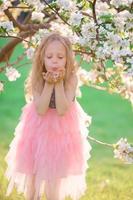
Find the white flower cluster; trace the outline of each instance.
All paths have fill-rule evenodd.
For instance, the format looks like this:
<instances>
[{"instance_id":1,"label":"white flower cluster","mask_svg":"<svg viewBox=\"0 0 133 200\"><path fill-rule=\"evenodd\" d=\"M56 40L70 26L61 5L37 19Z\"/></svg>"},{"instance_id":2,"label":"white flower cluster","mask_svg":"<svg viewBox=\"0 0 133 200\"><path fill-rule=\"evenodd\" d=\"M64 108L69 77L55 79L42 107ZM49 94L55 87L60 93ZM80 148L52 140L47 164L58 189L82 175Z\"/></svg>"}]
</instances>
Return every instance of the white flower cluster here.
<instances>
[{"instance_id":1,"label":"white flower cluster","mask_svg":"<svg viewBox=\"0 0 133 200\"><path fill-rule=\"evenodd\" d=\"M123 5L131 5L133 1L133 0L111 0L111 2L109 2L117 8Z\"/></svg>"},{"instance_id":2,"label":"white flower cluster","mask_svg":"<svg viewBox=\"0 0 133 200\"><path fill-rule=\"evenodd\" d=\"M90 46L91 48L93 41L97 40L95 39L96 37L96 27L97 27L95 23L93 21L89 21L85 23L84 23L81 28L81 32L82 36L79 37L78 43L83 46Z\"/></svg>"},{"instance_id":3,"label":"white flower cluster","mask_svg":"<svg viewBox=\"0 0 133 200\"><path fill-rule=\"evenodd\" d=\"M26 54L28 59L32 59L34 55L35 49L36 48L31 47L27 49Z\"/></svg>"},{"instance_id":4,"label":"white flower cluster","mask_svg":"<svg viewBox=\"0 0 133 200\"><path fill-rule=\"evenodd\" d=\"M130 48L130 44L129 40L125 39L122 38L119 34L115 34L112 32L108 32L106 37L107 39L107 41L102 44L100 45L102 46L97 47L96 52L95 52L97 56L97 58L101 59L100 58L104 59L112 57L111 58L112 60L118 63L124 63L124 57L126 57L126 59L131 58L129 57L133 56L133 53Z\"/></svg>"},{"instance_id":5,"label":"white flower cluster","mask_svg":"<svg viewBox=\"0 0 133 200\"><path fill-rule=\"evenodd\" d=\"M71 17L70 15L69 23L73 25L80 25L81 21L81 20L83 17L83 16L80 12L74 13L72 11Z\"/></svg>"},{"instance_id":6,"label":"white flower cluster","mask_svg":"<svg viewBox=\"0 0 133 200\"><path fill-rule=\"evenodd\" d=\"M102 15L109 14L109 5L105 2L101 2L101 0L98 0L96 4L96 13L98 16ZM101 11L102 11L102 12L101 13Z\"/></svg>"},{"instance_id":7,"label":"white flower cluster","mask_svg":"<svg viewBox=\"0 0 133 200\"><path fill-rule=\"evenodd\" d=\"M130 99L130 100L133 105L133 68L132 68L126 72L123 72L121 75L122 83L123 81L124 85L122 89L121 90L124 88L125 97L126 99Z\"/></svg>"},{"instance_id":8,"label":"white flower cluster","mask_svg":"<svg viewBox=\"0 0 133 200\"><path fill-rule=\"evenodd\" d=\"M0 7L0 11L4 11L5 10L10 6L12 6L11 1L12 0L3 0L3 1Z\"/></svg>"},{"instance_id":9,"label":"white flower cluster","mask_svg":"<svg viewBox=\"0 0 133 200\"><path fill-rule=\"evenodd\" d=\"M69 27L70 26L66 26L62 23L51 22L50 25L51 25L50 30L51 31L56 31L62 33L60 34L69 38L69 39L72 43L73 44L77 43L78 39L78 36L74 33L72 31Z\"/></svg>"},{"instance_id":10,"label":"white flower cluster","mask_svg":"<svg viewBox=\"0 0 133 200\"><path fill-rule=\"evenodd\" d=\"M34 20L42 22L45 15L43 14L45 13L33 11L32 14L31 19Z\"/></svg>"},{"instance_id":11,"label":"white flower cluster","mask_svg":"<svg viewBox=\"0 0 133 200\"><path fill-rule=\"evenodd\" d=\"M78 74L79 84L79 86L82 86L83 84L88 85L89 83L90 82L95 83L96 80L98 75L97 71L93 70L87 71L84 69L80 67L77 74Z\"/></svg>"},{"instance_id":12,"label":"white flower cluster","mask_svg":"<svg viewBox=\"0 0 133 200\"><path fill-rule=\"evenodd\" d=\"M116 143L114 151L114 157L119 159L123 161L128 164L132 164L133 162L133 146L132 146L129 144L128 143L126 138L122 138Z\"/></svg>"},{"instance_id":13,"label":"white flower cluster","mask_svg":"<svg viewBox=\"0 0 133 200\"><path fill-rule=\"evenodd\" d=\"M13 28L13 23L9 21L2 21L4 22L0 22L0 27L4 28L4 30L5 28L7 32L12 31L14 27Z\"/></svg>"},{"instance_id":14,"label":"white flower cluster","mask_svg":"<svg viewBox=\"0 0 133 200\"><path fill-rule=\"evenodd\" d=\"M45 5L44 4L39 1L41 0L25 0L26 3L27 1L27 3L35 8L35 11L40 12L44 9Z\"/></svg>"},{"instance_id":15,"label":"white flower cluster","mask_svg":"<svg viewBox=\"0 0 133 200\"><path fill-rule=\"evenodd\" d=\"M43 10L45 6L44 4L39 1L41 0L26 0L26 2L30 5L34 7L34 11L32 13L31 19L34 20L39 21L37 22L42 22L45 15L46 14L42 13Z\"/></svg>"},{"instance_id":16,"label":"white flower cluster","mask_svg":"<svg viewBox=\"0 0 133 200\"><path fill-rule=\"evenodd\" d=\"M130 25L128 24L130 24L129 19L131 19L132 16L130 12L129 14L129 11L125 10L124 11L114 14L114 19L113 19L115 26L118 31L124 31L125 27L126 29L127 30Z\"/></svg>"},{"instance_id":17,"label":"white flower cluster","mask_svg":"<svg viewBox=\"0 0 133 200\"><path fill-rule=\"evenodd\" d=\"M7 67L6 70L5 74L7 77L9 81L14 81L21 76L20 74L15 68L11 67Z\"/></svg>"},{"instance_id":18,"label":"white flower cluster","mask_svg":"<svg viewBox=\"0 0 133 200\"><path fill-rule=\"evenodd\" d=\"M70 11L71 11L76 9L76 5L74 1L68 0L70 1L66 0L57 0L56 2L59 6L60 7L65 10Z\"/></svg>"}]
</instances>

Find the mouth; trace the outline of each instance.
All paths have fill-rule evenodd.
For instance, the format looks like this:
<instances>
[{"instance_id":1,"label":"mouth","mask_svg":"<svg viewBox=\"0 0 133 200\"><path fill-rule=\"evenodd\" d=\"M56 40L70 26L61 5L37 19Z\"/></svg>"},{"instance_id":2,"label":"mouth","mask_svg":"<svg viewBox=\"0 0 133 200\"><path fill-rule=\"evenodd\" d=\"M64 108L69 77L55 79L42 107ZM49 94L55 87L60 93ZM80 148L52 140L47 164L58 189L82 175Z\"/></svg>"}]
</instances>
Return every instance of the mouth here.
<instances>
[{"instance_id":1,"label":"mouth","mask_svg":"<svg viewBox=\"0 0 133 200\"><path fill-rule=\"evenodd\" d=\"M54 71L56 71L60 68L56 67L53 67L52 70Z\"/></svg>"}]
</instances>

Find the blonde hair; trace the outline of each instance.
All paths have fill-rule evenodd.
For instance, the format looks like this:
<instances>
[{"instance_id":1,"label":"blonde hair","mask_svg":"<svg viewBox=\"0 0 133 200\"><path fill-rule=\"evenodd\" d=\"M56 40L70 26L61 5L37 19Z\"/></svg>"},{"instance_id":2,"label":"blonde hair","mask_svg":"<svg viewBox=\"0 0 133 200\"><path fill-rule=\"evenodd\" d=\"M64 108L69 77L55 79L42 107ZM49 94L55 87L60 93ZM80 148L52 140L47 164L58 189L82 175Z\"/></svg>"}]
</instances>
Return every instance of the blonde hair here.
<instances>
[{"instance_id":1,"label":"blonde hair","mask_svg":"<svg viewBox=\"0 0 133 200\"><path fill-rule=\"evenodd\" d=\"M42 72L46 72L46 69L44 63L44 56L45 50L48 44L51 42L56 40L62 43L66 49L66 73L64 81L64 85L68 81L72 73L76 73L78 66L74 58L74 54L72 49L72 45L70 41L67 37L63 36L56 32L52 32L54 33L50 33L43 38L40 44L37 48L35 52L35 54L32 67L28 77L26 80L24 85L25 89L25 95L26 101L31 101L33 97L34 92L41 94L42 91L44 86L45 80L43 79Z\"/></svg>"}]
</instances>

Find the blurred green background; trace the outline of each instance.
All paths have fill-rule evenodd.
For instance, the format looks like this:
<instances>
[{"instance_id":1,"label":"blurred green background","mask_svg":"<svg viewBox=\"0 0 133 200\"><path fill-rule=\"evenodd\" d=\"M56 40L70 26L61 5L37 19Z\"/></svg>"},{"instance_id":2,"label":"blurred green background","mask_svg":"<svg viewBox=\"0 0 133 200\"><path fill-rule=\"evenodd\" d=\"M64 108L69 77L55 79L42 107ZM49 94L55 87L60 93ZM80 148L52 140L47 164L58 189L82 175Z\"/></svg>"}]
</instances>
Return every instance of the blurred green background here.
<instances>
[{"instance_id":1,"label":"blurred green background","mask_svg":"<svg viewBox=\"0 0 133 200\"><path fill-rule=\"evenodd\" d=\"M131 106L129 102L121 98L120 96L108 94L106 91L101 91L85 86L81 90L82 94L82 98L76 98L80 103L85 111L92 117L92 123L89 129L89 134L93 137L102 141L109 143L115 143L122 137L127 138L130 143L133 143L133 114ZM88 162L89 163L89 167L86 178L87 180L88 188L85 195L80 199L89 200L133 200L133 165L127 165L118 160L113 157L113 153L112 149L96 143L90 141L91 145L92 145L91 158ZM1 182L0 191L0 200L11 200L24 199L22 195L18 195L15 189L10 197L5 197L7 182L6 178L4 177L4 173L6 168L6 164L4 158L9 149L9 145L14 136L14 130L16 126L19 121L19 117L21 113L21 108L25 105L24 92L24 81L26 78L30 69L30 65L26 64L25 65L18 68L18 69L21 74L20 78L13 82L9 82L6 77L2 74L0 74L0 80L3 80L5 83L5 87L4 91L0 95L0 184ZM11 58L12 63L23 51L22 45L18 45L15 50ZM8 41L0 38L0 49ZM25 59L20 64L26 63L30 61ZM3 62L0 66L3 66ZM84 66L87 68L87 65Z\"/></svg>"}]
</instances>

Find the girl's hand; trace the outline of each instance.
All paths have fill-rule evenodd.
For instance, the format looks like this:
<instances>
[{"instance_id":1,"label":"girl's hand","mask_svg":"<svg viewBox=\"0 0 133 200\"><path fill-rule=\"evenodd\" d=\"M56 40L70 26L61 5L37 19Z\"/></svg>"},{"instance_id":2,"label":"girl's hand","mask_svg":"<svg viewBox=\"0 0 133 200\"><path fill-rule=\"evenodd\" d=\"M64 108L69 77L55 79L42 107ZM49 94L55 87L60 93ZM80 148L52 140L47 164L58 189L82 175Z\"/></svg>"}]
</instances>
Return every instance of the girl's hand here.
<instances>
[{"instance_id":1,"label":"girl's hand","mask_svg":"<svg viewBox=\"0 0 133 200\"><path fill-rule=\"evenodd\" d=\"M59 82L64 79L65 75L65 68L61 69L57 70L59 71L47 71L46 73L44 72L42 73L43 75L44 80L51 84L55 84L55 83Z\"/></svg>"},{"instance_id":2,"label":"girl's hand","mask_svg":"<svg viewBox=\"0 0 133 200\"><path fill-rule=\"evenodd\" d=\"M50 84L53 84L54 83L53 78L52 72L48 71L45 73L46 72L42 72L43 78L44 80Z\"/></svg>"},{"instance_id":3,"label":"girl's hand","mask_svg":"<svg viewBox=\"0 0 133 200\"><path fill-rule=\"evenodd\" d=\"M65 76L65 68L61 69L60 69L55 73L53 74L56 74L56 83L62 81L60 80L64 80Z\"/></svg>"}]
</instances>

